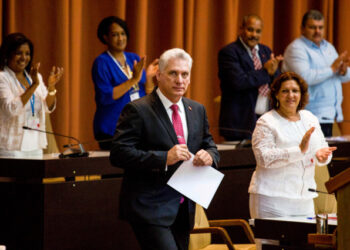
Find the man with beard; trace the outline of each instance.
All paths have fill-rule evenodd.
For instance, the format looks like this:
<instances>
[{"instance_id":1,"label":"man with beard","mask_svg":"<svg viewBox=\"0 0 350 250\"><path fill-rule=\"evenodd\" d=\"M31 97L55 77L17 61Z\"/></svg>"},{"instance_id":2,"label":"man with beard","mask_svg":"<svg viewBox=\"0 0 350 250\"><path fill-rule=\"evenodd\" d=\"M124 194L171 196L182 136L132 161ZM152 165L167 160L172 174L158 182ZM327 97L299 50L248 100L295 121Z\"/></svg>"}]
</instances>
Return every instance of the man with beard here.
<instances>
[{"instance_id":1,"label":"man with beard","mask_svg":"<svg viewBox=\"0 0 350 250\"><path fill-rule=\"evenodd\" d=\"M280 73L278 69L279 62L284 59L281 55L275 57L268 47L259 43L262 31L263 25L262 19L256 15L246 15L243 20L240 30L240 35L236 41L229 44L220 50L218 55L219 77L221 82L220 86L222 92L219 124L220 128L220 135L224 137L226 141L233 141L247 139L251 139L251 133L254 129L256 121L259 116L255 111L258 95L267 97L269 90L269 85L273 80Z\"/></svg>"},{"instance_id":2,"label":"man with beard","mask_svg":"<svg viewBox=\"0 0 350 250\"><path fill-rule=\"evenodd\" d=\"M332 136L332 129L334 121L340 122L343 121L343 117L341 105L343 97L341 83L350 81L350 71L348 70L349 58L346 51L339 55L332 44L324 39L324 18L321 12L315 10L311 10L303 15L301 31L303 36L293 41L287 48L284 54L285 59L281 69L284 71L294 71L305 79L309 86L309 104L305 107L318 117L323 132L325 136Z\"/></svg>"}]
</instances>

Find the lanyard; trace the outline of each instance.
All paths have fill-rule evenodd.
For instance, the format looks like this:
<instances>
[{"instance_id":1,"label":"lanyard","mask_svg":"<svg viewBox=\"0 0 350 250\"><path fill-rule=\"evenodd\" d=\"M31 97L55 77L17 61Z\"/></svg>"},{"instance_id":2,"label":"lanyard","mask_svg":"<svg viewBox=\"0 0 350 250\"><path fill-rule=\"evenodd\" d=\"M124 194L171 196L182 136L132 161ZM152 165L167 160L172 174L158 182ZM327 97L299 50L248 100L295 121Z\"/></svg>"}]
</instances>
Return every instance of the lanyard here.
<instances>
[{"instance_id":1,"label":"lanyard","mask_svg":"<svg viewBox=\"0 0 350 250\"><path fill-rule=\"evenodd\" d=\"M111 57L118 67L128 79L131 79L132 77L132 73L131 69L127 63L126 57L124 53L123 53L126 64L126 69L124 70L121 66L120 64L116 59L110 52L111 51L107 50L108 55ZM131 87L133 87L133 91L138 91L139 89L139 88L138 84L136 84Z\"/></svg>"},{"instance_id":2,"label":"lanyard","mask_svg":"<svg viewBox=\"0 0 350 250\"><path fill-rule=\"evenodd\" d=\"M29 101L30 101L32 113L33 118L35 115L34 109L35 103L35 97L34 92L33 94ZM27 75L26 73L25 76L25 77L29 85L31 86L31 84L30 80ZM23 89L26 90L25 86L23 86L21 82L17 80L20 84Z\"/></svg>"},{"instance_id":3,"label":"lanyard","mask_svg":"<svg viewBox=\"0 0 350 250\"><path fill-rule=\"evenodd\" d=\"M108 55L111 57L118 67L124 74L128 79L131 79L131 75L129 73L128 68L127 70L128 65L126 66L126 70L124 71L120 64L116 59L110 52L110 51L107 50ZM126 65L127 63L126 59L125 54L123 54L125 59Z\"/></svg>"}]
</instances>

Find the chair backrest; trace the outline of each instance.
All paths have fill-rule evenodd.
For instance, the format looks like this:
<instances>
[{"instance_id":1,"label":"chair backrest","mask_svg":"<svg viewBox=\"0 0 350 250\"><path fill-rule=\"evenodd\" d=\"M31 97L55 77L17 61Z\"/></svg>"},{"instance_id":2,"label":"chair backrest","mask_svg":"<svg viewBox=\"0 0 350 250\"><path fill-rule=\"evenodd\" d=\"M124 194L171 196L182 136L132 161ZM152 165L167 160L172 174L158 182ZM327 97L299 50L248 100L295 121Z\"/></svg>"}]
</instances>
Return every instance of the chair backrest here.
<instances>
[{"instance_id":1,"label":"chair backrest","mask_svg":"<svg viewBox=\"0 0 350 250\"><path fill-rule=\"evenodd\" d=\"M210 233L206 234L190 234L189 250L201 249L211 244L211 235ZM209 223L203 207L197 204L196 203L196 208L195 219L194 228L198 228L209 227Z\"/></svg>"}]
</instances>

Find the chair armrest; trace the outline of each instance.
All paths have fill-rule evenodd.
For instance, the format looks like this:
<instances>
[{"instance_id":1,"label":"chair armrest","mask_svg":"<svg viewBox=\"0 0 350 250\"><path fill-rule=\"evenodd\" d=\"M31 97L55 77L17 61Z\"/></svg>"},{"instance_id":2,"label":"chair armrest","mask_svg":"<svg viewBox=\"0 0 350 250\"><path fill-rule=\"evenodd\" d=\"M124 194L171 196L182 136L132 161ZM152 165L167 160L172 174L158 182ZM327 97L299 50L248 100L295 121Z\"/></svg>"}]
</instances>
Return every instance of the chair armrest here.
<instances>
[{"instance_id":1,"label":"chair armrest","mask_svg":"<svg viewBox=\"0 0 350 250\"><path fill-rule=\"evenodd\" d=\"M225 229L221 227L204 227L202 228L194 228L191 232L191 234L211 233L218 234L221 236L227 246L229 250L234 250L233 244L230 238L230 237Z\"/></svg>"},{"instance_id":2,"label":"chair armrest","mask_svg":"<svg viewBox=\"0 0 350 250\"><path fill-rule=\"evenodd\" d=\"M251 243L255 243L255 239L254 234L249 224L245 220L241 219L224 219L222 220L210 220L208 221L210 226L218 227L237 226L238 226L242 227L246 235L250 242Z\"/></svg>"}]
</instances>

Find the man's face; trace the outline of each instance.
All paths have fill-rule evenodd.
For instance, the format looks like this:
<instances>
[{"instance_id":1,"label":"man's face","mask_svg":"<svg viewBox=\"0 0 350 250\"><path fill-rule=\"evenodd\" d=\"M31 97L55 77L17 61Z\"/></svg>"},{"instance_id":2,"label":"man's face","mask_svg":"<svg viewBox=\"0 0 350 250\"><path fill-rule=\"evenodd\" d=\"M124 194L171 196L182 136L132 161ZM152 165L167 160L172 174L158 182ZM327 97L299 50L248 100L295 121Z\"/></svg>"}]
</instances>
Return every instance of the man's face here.
<instances>
[{"instance_id":1,"label":"man's face","mask_svg":"<svg viewBox=\"0 0 350 250\"><path fill-rule=\"evenodd\" d=\"M167 65L163 71L163 72L158 71L157 74L158 86L160 90L170 101L174 103L178 102L185 93L190 83L190 68L189 64L186 60L179 58L174 58L169 60Z\"/></svg>"},{"instance_id":2,"label":"man's face","mask_svg":"<svg viewBox=\"0 0 350 250\"><path fill-rule=\"evenodd\" d=\"M261 36L262 32L262 22L258 19L254 17L250 17L247 21L244 27L241 27L241 31L240 35L245 44L251 49L255 47L260 41Z\"/></svg>"},{"instance_id":3,"label":"man's face","mask_svg":"<svg viewBox=\"0 0 350 250\"><path fill-rule=\"evenodd\" d=\"M302 27L302 34L308 39L313 42L318 46L320 46L320 44L324 37L324 20L320 20L308 19L306 22L305 27Z\"/></svg>"}]
</instances>

